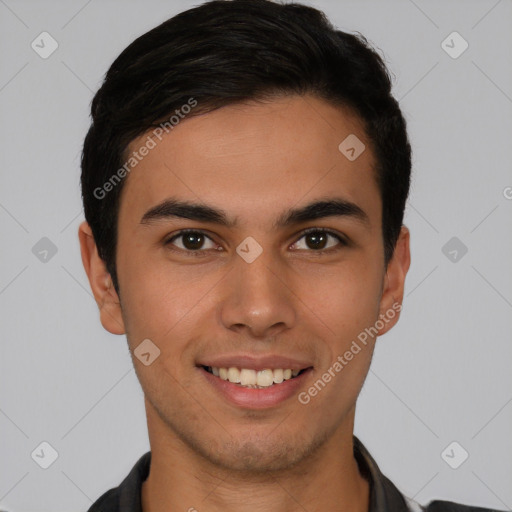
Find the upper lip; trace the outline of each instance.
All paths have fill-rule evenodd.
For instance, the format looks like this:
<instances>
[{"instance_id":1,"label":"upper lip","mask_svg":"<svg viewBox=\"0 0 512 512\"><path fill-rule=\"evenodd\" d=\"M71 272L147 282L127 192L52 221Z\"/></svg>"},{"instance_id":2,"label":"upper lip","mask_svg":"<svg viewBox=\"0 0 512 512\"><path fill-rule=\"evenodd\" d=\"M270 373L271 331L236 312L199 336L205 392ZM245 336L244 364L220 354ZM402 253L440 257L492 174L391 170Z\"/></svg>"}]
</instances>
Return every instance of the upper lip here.
<instances>
[{"instance_id":1,"label":"upper lip","mask_svg":"<svg viewBox=\"0 0 512 512\"><path fill-rule=\"evenodd\" d=\"M227 368L234 367L242 369L264 370L265 369L283 369L302 370L313 365L304 359L299 359L290 357L275 355L256 356L248 355L233 355L219 355L210 357L206 357L200 360L197 364L199 366L207 366L221 368Z\"/></svg>"}]
</instances>

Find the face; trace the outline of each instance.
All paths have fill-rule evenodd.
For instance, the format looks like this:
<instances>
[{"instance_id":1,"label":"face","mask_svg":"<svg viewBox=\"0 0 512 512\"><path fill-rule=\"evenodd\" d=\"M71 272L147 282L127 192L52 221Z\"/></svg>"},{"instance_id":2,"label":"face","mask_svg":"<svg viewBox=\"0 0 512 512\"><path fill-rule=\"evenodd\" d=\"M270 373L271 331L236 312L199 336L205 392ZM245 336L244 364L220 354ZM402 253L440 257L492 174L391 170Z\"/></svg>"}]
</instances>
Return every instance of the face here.
<instances>
[{"instance_id":1,"label":"face","mask_svg":"<svg viewBox=\"0 0 512 512\"><path fill-rule=\"evenodd\" d=\"M231 106L182 121L154 147L131 172L121 194L116 261L121 297L93 276L102 276L101 263L90 256L86 265L101 311L102 324L112 333L126 333L132 354L144 340L151 339L147 366L134 356L133 362L146 398L148 422L199 456L225 468L255 472L290 467L314 453L338 432L351 429L356 399L368 371L375 340L375 330L367 332L385 314L387 319L376 324L381 335L396 323L409 261L407 229L403 228L395 256L385 271L381 221L382 204L375 178L373 153L359 119L347 110L334 107L317 98L294 96L261 103ZM349 160L337 147L353 133L367 148L354 161ZM228 373L230 379L252 382L255 375L262 388L249 388L225 380L225 371L216 368L239 368ZM130 151L139 149L147 139L147 133L130 144ZM291 369L297 376L279 383L288 373ZM87 253L85 238L82 234L82 254ZM161 351L153 361L155 346Z\"/></svg>"}]
</instances>

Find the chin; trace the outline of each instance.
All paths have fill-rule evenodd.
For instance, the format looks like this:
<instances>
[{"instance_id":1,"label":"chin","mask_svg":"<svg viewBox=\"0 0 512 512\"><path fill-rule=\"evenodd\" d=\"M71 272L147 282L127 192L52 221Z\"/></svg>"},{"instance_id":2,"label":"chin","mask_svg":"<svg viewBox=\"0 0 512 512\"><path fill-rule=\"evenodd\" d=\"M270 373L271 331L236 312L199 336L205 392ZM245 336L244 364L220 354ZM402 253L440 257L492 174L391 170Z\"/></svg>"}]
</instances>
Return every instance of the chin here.
<instances>
[{"instance_id":1,"label":"chin","mask_svg":"<svg viewBox=\"0 0 512 512\"><path fill-rule=\"evenodd\" d=\"M187 444L211 463L228 471L235 471L240 474L255 476L259 475L268 477L271 472L281 473L288 470L296 469L319 450L328 437L326 433L308 438L303 433L294 433L288 432L278 435L267 432L257 434L241 435L237 438L233 437L223 442L219 439L214 443L205 443L204 438L198 443L190 443L190 437Z\"/></svg>"}]
</instances>

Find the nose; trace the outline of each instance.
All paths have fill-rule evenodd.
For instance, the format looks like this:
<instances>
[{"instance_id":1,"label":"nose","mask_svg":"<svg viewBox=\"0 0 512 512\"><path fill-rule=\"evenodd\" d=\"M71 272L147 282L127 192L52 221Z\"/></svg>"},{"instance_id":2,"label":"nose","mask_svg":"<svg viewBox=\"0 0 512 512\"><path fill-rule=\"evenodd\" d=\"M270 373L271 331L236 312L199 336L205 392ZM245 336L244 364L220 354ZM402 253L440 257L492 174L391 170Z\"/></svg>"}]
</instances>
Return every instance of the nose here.
<instances>
[{"instance_id":1,"label":"nose","mask_svg":"<svg viewBox=\"0 0 512 512\"><path fill-rule=\"evenodd\" d=\"M226 328L254 338L265 338L272 337L285 330L292 328L296 321L297 313L294 302L296 299L292 291L292 287L284 264L280 264L272 255L270 250L264 250L255 260L249 263L239 256L235 256L234 268L229 272L224 281L224 299L221 306L221 321Z\"/></svg>"}]
</instances>

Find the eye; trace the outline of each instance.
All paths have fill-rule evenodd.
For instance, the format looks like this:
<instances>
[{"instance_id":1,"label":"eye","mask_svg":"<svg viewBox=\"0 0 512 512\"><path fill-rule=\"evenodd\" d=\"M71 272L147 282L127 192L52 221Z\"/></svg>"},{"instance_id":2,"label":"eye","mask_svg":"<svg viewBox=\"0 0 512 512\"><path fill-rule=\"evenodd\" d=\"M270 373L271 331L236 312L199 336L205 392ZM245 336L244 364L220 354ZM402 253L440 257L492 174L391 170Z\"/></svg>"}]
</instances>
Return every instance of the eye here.
<instances>
[{"instance_id":1,"label":"eye","mask_svg":"<svg viewBox=\"0 0 512 512\"><path fill-rule=\"evenodd\" d=\"M338 234L329 230L318 228L309 228L308 230L304 231L300 239L291 246L300 250L305 249L311 249L316 253L331 252L330 249L337 246L345 246L349 244ZM303 243L301 248L300 246L300 240L304 240L306 245L305 248ZM331 239L331 243L329 243L329 238Z\"/></svg>"},{"instance_id":2,"label":"eye","mask_svg":"<svg viewBox=\"0 0 512 512\"><path fill-rule=\"evenodd\" d=\"M318 228L310 228L302 232L302 237L290 247L301 250L307 249L317 254L322 254L325 252L330 252L337 246L347 246L348 244L341 236L334 232L329 230ZM201 256L203 252L209 249L221 250L215 242L207 235L201 231L189 229L180 231L165 241L165 246L175 246L177 249L170 247L172 251L189 253L190 255ZM204 246L209 240L210 246ZM304 238L305 244L301 243Z\"/></svg>"},{"instance_id":3,"label":"eye","mask_svg":"<svg viewBox=\"0 0 512 512\"><path fill-rule=\"evenodd\" d=\"M193 230L183 230L174 235L165 242L165 246L174 245L183 251L190 252L196 252L209 249L217 249L216 245L211 238L201 231ZM207 239L211 242L212 246L208 247L204 247L205 242ZM175 243L175 240L183 239L180 243Z\"/></svg>"}]
</instances>

